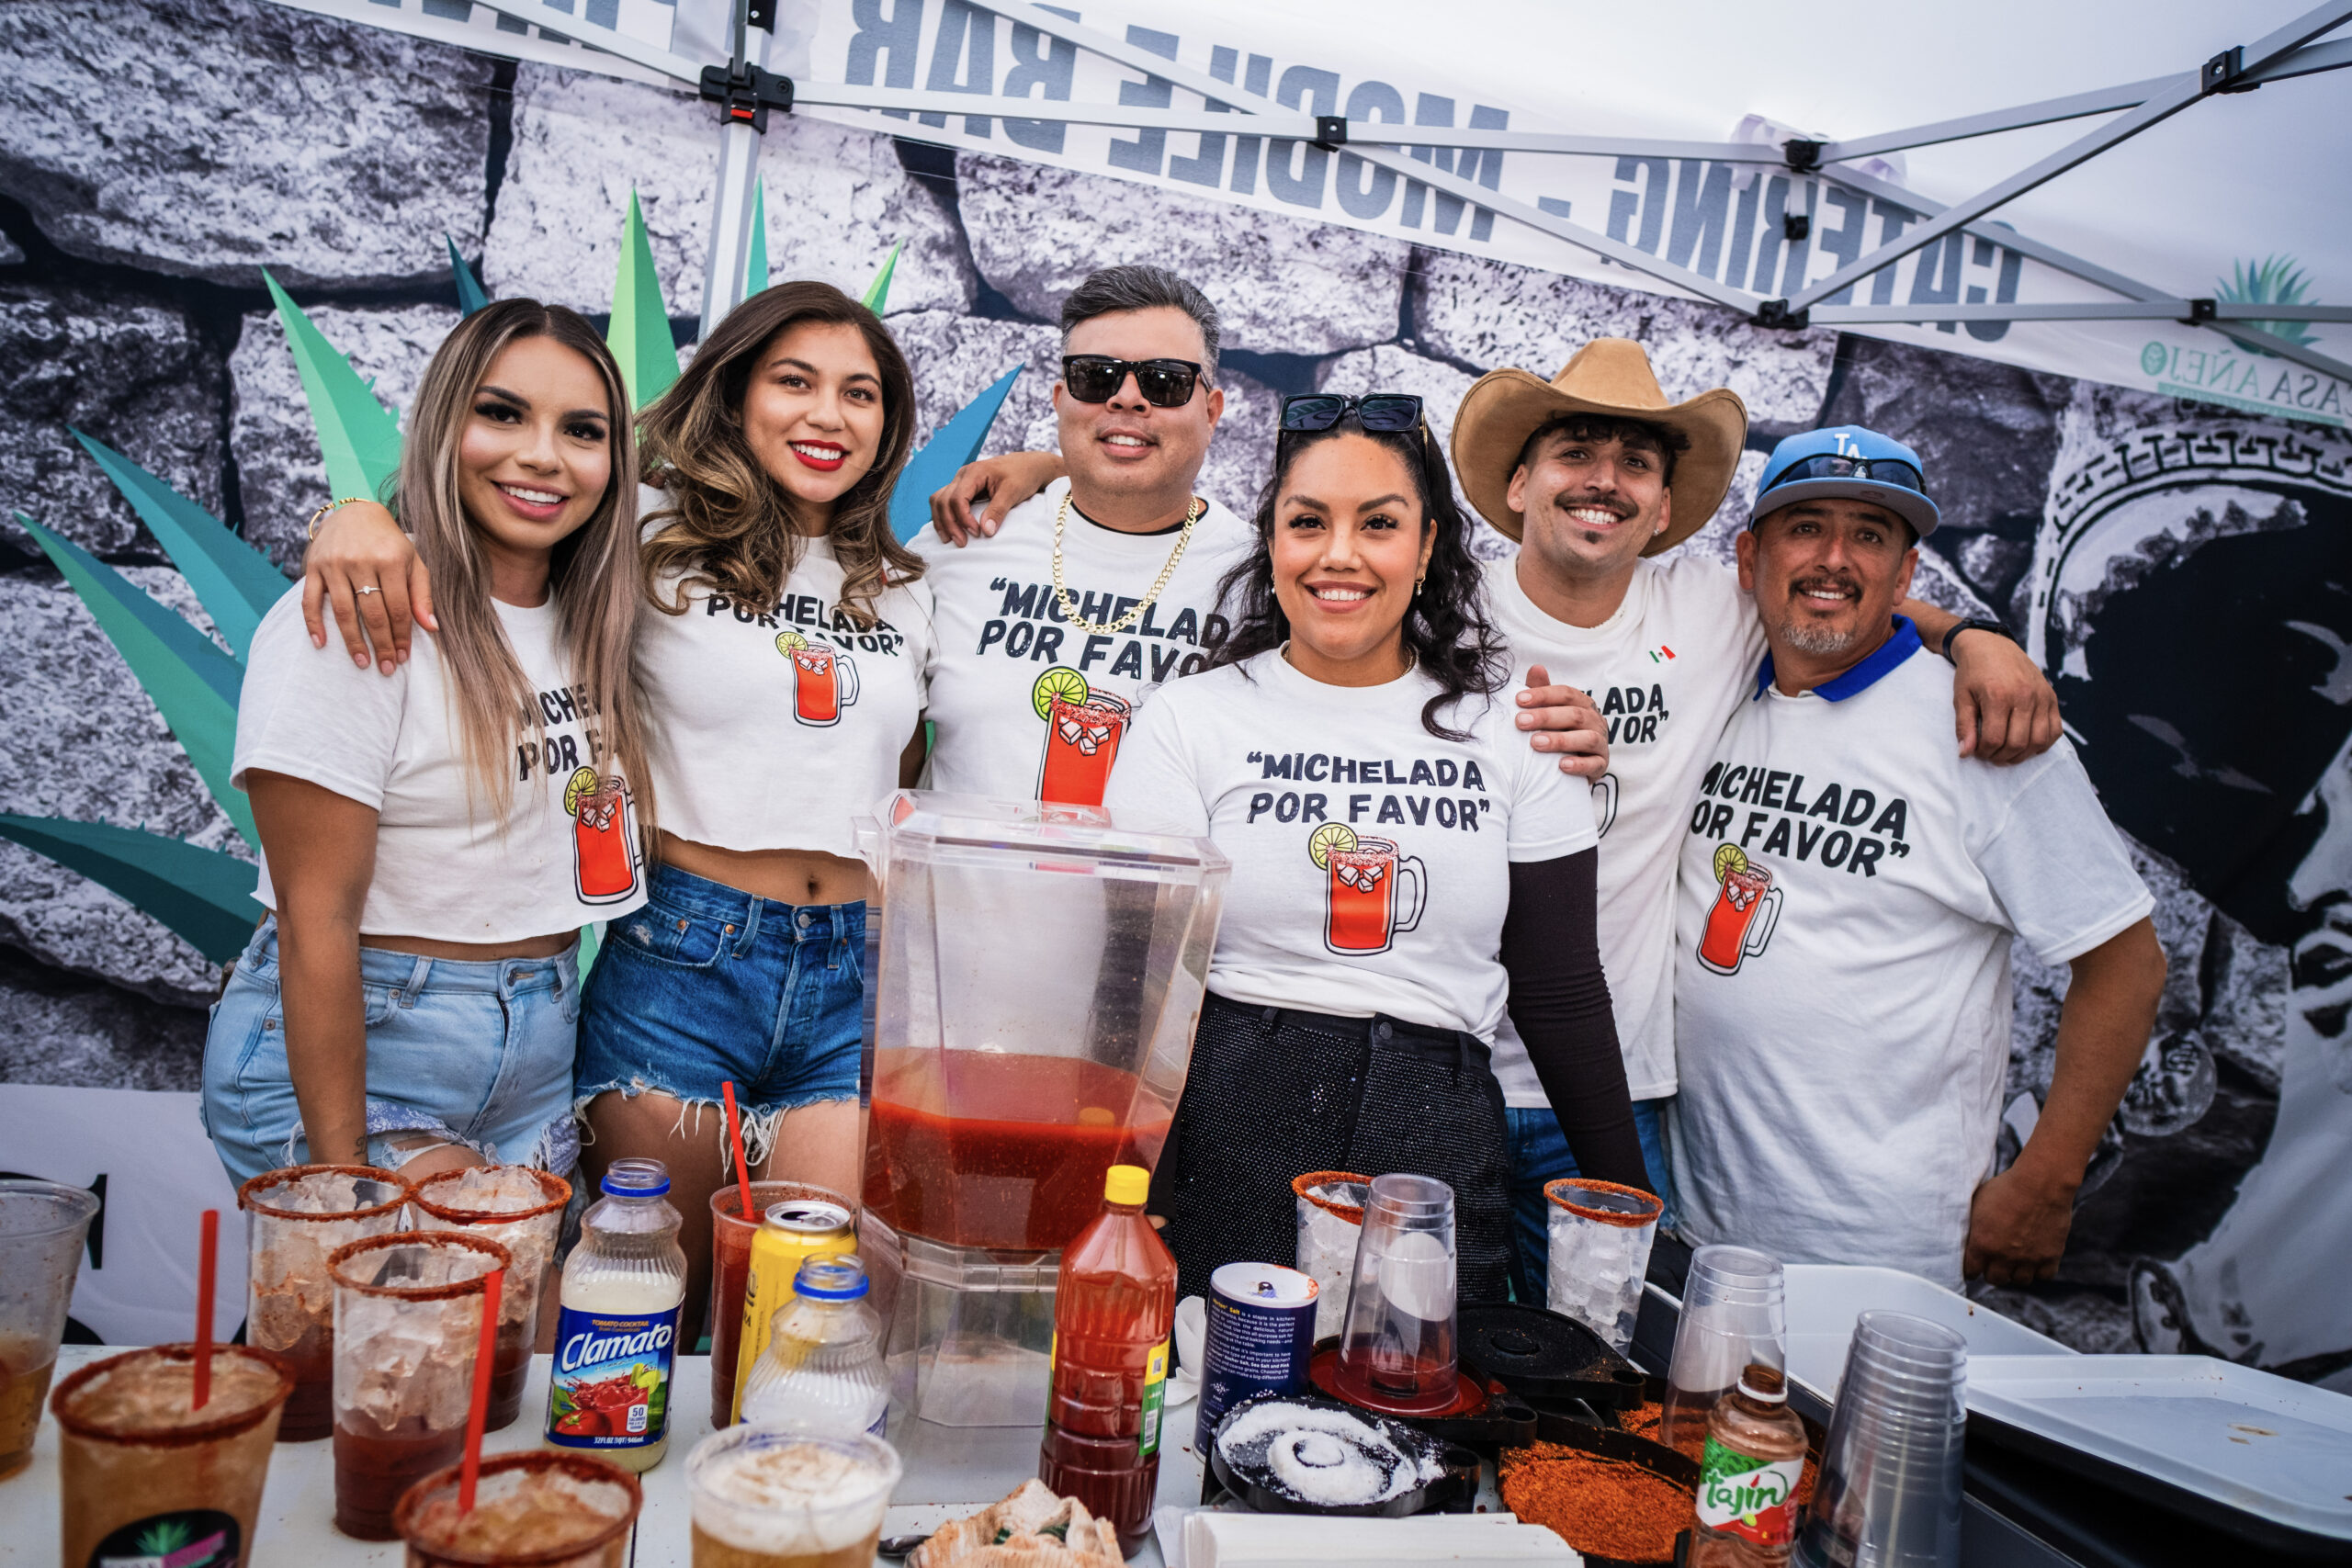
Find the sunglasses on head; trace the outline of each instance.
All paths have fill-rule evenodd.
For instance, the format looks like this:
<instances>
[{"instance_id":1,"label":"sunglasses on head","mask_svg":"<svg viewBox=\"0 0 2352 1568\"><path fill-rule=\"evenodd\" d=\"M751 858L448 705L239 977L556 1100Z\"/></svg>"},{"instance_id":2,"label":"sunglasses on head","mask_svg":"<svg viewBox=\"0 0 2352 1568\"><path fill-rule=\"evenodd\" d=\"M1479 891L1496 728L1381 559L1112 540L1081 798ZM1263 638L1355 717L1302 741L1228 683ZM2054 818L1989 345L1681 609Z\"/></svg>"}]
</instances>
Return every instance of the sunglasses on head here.
<instances>
[{"instance_id":1,"label":"sunglasses on head","mask_svg":"<svg viewBox=\"0 0 2352 1568\"><path fill-rule=\"evenodd\" d=\"M1771 489L1809 479L1850 479L1885 484L1925 494L1927 489L1921 469L1909 462L1888 458L1873 459L1833 454L1826 454L1796 461L1774 479Z\"/></svg>"},{"instance_id":2,"label":"sunglasses on head","mask_svg":"<svg viewBox=\"0 0 2352 1568\"><path fill-rule=\"evenodd\" d=\"M1373 393L1364 395L1302 394L1286 397L1282 407L1279 428L1283 433L1329 431L1352 412L1366 432L1398 433L1413 431L1421 424L1423 401L1419 395L1396 393Z\"/></svg>"},{"instance_id":3,"label":"sunglasses on head","mask_svg":"<svg viewBox=\"0 0 2352 1568\"><path fill-rule=\"evenodd\" d=\"M1130 374L1134 375L1140 396L1152 406L1173 409L1187 405L1204 371L1198 363L1168 357L1131 362L1096 355L1066 355L1062 363L1064 387L1076 400L1090 404L1102 404L1117 394Z\"/></svg>"}]
</instances>

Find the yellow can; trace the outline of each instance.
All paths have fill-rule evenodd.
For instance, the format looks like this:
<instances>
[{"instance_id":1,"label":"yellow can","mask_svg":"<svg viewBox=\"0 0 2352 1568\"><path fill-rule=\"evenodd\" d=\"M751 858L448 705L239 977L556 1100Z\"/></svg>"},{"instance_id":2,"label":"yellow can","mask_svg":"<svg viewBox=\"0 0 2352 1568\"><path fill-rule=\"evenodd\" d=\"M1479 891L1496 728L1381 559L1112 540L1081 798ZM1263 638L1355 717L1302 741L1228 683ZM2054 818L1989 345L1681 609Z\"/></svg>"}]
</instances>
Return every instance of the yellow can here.
<instances>
[{"instance_id":1,"label":"yellow can","mask_svg":"<svg viewBox=\"0 0 2352 1568\"><path fill-rule=\"evenodd\" d=\"M771 1340L774 1316L794 1298L793 1283L801 1263L809 1257L854 1251L854 1236L850 1212L842 1205L820 1200L798 1199L783 1201L767 1208L751 1247L737 1361L735 1393L729 1420L740 1420L744 1386L753 1367Z\"/></svg>"}]
</instances>

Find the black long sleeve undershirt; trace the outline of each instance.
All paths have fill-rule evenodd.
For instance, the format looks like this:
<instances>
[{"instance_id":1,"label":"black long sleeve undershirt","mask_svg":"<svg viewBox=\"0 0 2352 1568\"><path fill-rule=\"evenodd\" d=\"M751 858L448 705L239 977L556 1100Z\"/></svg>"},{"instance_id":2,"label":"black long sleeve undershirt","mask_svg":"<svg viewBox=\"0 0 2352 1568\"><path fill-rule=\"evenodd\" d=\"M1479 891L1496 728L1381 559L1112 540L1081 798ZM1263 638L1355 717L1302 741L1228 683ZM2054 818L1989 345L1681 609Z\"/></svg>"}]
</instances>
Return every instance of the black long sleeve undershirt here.
<instances>
[{"instance_id":1,"label":"black long sleeve undershirt","mask_svg":"<svg viewBox=\"0 0 2352 1568\"><path fill-rule=\"evenodd\" d=\"M1510 1013L1582 1175L1649 1190L1653 1185L1642 1156L1597 937L1596 849L1555 860L1510 864L1509 903L1498 954L1508 973Z\"/></svg>"}]
</instances>

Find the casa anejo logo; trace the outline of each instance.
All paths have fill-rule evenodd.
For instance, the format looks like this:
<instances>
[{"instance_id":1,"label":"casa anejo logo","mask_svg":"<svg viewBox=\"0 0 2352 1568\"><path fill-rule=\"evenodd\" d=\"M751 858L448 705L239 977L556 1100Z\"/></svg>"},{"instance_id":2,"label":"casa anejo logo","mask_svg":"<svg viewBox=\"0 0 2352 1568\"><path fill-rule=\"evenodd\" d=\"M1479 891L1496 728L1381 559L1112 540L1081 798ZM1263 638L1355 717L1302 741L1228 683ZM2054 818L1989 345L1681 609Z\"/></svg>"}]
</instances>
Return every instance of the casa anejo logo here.
<instances>
[{"instance_id":1,"label":"casa anejo logo","mask_svg":"<svg viewBox=\"0 0 2352 1568\"><path fill-rule=\"evenodd\" d=\"M1420 859L1401 854L1395 841L1360 837L1345 823L1327 823L1314 829L1308 840L1308 856L1317 871L1324 874L1327 912L1323 939L1329 951L1342 956L1367 956L1389 951L1396 935L1415 930L1427 904L1428 875ZM1402 889L1410 887L1409 900Z\"/></svg>"},{"instance_id":2,"label":"casa anejo logo","mask_svg":"<svg viewBox=\"0 0 2352 1568\"><path fill-rule=\"evenodd\" d=\"M1699 942L1698 959L1703 967L1719 975L1736 975L1746 958L1761 955L1769 945L1782 901L1782 891L1774 886L1770 870L1753 863L1737 845L1724 843L1716 849L1712 864L1720 887Z\"/></svg>"},{"instance_id":3,"label":"casa anejo logo","mask_svg":"<svg viewBox=\"0 0 2352 1568\"><path fill-rule=\"evenodd\" d=\"M599 774L594 767L581 766L567 780L563 796L565 813L574 819L575 882L579 901L593 905L623 901L636 891L642 856L627 783L619 774Z\"/></svg>"},{"instance_id":4,"label":"casa anejo logo","mask_svg":"<svg viewBox=\"0 0 2352 1568\"><path fill-rule=\"evenodd\" d=\"M1123 734L1133 715L1127 702L1109 693L1092 691L1080 671L1058 664L1043 671L1032 686L1031 698L1035 713L1047 726L1038 779L1038 797L1041 801L1077 806L1101 806Z\"/></svg>"},{"instance_id":5,"label":"casa anejo logo","mask_svg":"<svg viewBox=\"0 0 2352 1568\"><path fill-rule=\"evenodd\" d=\"M777 651L792 662L795 675L795 717L797 724L825 728L839 724L842 710L856 702L860 688L855 665L847 656L820 642L814 642L797 631L780 632L776 639Z\"/></svg>"},{"instance_id":6,"label":"casa anejo logo","mask_svg":"<svg viewBox=\"0 0 2352 1568\"><path fill-rule=\"evenodd\" d=\"M2181 341L2150 340L2141 351L2141 367L2158 393L2291 421L2352 426L2352 389L2339 379L2283 358L2273 352L2200 331L2181 334ZM2229 278L2216 280L2215 299L2233 304L2306 306L2322 303L2312 296L2309 276L2289 256L2274 255L2258 262L2239 262ZM2238 324L2301 347L2315 347L2319 341L2304 322L2289 320L2256 320Z\"/></svg>"}]
</instances>

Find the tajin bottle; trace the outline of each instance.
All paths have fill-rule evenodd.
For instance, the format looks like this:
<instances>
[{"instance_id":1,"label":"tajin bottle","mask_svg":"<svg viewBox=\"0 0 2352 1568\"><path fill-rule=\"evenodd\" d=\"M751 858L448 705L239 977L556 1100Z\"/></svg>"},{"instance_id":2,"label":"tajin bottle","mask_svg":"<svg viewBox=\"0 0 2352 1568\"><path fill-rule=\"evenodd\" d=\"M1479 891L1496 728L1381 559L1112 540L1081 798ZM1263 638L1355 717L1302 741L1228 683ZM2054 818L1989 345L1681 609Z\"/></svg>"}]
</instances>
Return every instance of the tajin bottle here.
<instances>
[{"instance_id":1,"label":"tajin bottle","mask_svg":"<svg viewBox=\"0 0 2352 1568\"><path fill-rule=\"evenodd\" d=\"M1748 1363L1734 1390L1718 1401L1709 1414L1689 1568L1779 1568L1790 1561L1795 1538L1796 1497L1807 1450L1807 1437L1801 1419L1788 1406L1783 1374L1763 1363Z\"/></svg>"},{"instance_id":2,"label":"tajin bottle","mask_svg":"<svg viewBox=\"0 0 2352 1568\"><path fill-rule=\"evenodd\" d=\"M1057 1495L1075 1497L1115 1529L1130 1551L1149 1528L1157 1483L1162 1406L1177 1288L1176 1261L1143 1213L1150 1174L1138 1166L1114 1165L1106 1174L1103 1210L1065 1249L1057 1287L1055 1347L1047 1423L1041 1450L1039 1479Z\"/></svg>"},{"instance_id":3,"label":"tajin bottle","mask_svg":"<svg viewBox=\"0 0 2352 1568\"><path fill-rule=\"evenodd\" d=\"M650 1471L666 1452L667 1423L679 1314L685 1283L685 1258L677 1238L683 1218L666 1201L670 1184L665 1167L656 1159L616 1160L600 1183L605 1196L584 1215L582 1237L564 1267L545 1440L553 1447L587 1450L631 1471Z\"/></svg>"}]
</instances>

